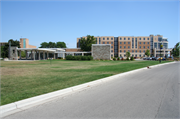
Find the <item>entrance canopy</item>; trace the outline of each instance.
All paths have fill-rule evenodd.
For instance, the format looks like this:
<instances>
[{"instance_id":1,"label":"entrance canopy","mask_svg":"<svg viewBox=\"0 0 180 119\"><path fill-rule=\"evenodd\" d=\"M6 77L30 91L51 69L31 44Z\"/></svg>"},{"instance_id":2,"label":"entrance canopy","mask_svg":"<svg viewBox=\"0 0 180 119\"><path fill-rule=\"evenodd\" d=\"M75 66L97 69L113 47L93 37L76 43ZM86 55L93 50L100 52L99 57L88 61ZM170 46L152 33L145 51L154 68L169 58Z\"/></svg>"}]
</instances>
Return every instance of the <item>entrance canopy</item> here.
<instances>
[{"instance_id":1,"label":"entrance canopy","mask_svg":"<svg viewBox=\"0 0 180 119\"><path fill-rule=\"evenodd\" d=\"M60 48L17 48L18 51L40 51L51 52L55 53L53 52L65 52L65 50Z\"/></svg>"}]
</instances>

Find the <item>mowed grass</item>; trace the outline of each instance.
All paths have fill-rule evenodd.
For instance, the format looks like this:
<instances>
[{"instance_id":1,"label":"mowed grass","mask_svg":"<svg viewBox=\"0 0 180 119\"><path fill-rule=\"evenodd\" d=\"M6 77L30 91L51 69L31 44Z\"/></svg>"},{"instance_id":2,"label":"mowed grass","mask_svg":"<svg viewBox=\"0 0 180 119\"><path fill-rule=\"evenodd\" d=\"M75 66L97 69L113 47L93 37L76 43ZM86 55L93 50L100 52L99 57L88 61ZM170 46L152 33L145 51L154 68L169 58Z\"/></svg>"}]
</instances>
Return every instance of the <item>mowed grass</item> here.
<instances>
[{"instance_id":1,"label":"mowed grass","mask_svg":"<svg viewBox=\"0 0 180 119\"><path fill-rule=\"evenodd\" d=\"M7 104L10 103L35 96L55 91L73 86L87 82L93 81L102 78L106 77L120 73L152 65L160 64L159 63L158 61L76 61L56 60L52 60L51 63L48 59L43 61L13 61L11 62L1 61L1 105ZM166 61L162 61L162 63L168 62Z\"/></svg>"}]
</instances>

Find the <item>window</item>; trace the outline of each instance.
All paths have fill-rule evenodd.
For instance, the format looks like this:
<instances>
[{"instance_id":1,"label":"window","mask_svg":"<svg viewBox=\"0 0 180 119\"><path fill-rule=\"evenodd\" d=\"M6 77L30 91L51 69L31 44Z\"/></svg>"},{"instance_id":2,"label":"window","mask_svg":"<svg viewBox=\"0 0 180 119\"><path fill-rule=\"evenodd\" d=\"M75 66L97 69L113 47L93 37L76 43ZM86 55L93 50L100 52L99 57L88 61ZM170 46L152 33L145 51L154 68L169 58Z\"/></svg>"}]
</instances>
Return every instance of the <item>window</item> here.
<instances>
[{"instance_id":1,"label":"window","mask_svg":"<svg viewBox=\"0 0 180 119\"><path fill-rule=\"evenodd\" d=\"M141 38L138 39L141 40Z\"/></svg>"},{"instance_id":2,"label":"window","mask_svg":"<svg viewBox=\"0 0 180 119\"><path fill-rule=\"evenodd\" d=\"M145 49L145 45L143 48Z\"/></svg>"},{"instance_id":3,"label":"window","mask_svg":"<svg viewBox=\"0 0 180 119\"><path fill-rule=\"evenodd\" d=\"M110 51L113 52L113 50Z\"/></svg>"},{"instance_id":4,"label":"window","mask_svg":"<svg viewBox=\"0 0 180 119\"><path fill-rule=\"evenodd\" d=\"M141 46L138 47L141 49Z\"/></svg>"},{"instance_id":5,"label":"window","mask_svg":"<svg viewBox=\"0 0 180 119\"><path fill-rule=\"evenodd\" d=\"M113 48L113 46L110 47Z\"/></svg>"},{"instance_id":6,"label":"window","mask_svg":"<svg viewBox=\"0 0 180 119\"><path fill-rule=\"evenodd\" d=\"M128 49L130 49L130 46L128 46Z\"/></svg>"},{"instance_id":7,"label":"window","mask_svg":"<svg viewBox=\"0 0 180 119\"><path fill-rule=\"evenodd\" d=\"M126 46L123 47L126 48Z\"/></svg>"},{"instance_id":8,"label":"window","mask_svg":"<svg viewBox=\"0 0 180 119\"><path fill-rule=\"evenodd\" d=\"M126 44L126 42L123 43Z\"/></svg>"},{"instance_id":9,"label":"window","mask_svg":"<svg viewBox=\"0 0 180 119\"><path fill-rule=\"evenodd\" d=\"M110 39L113 40L113 38Z\"/></svg>"},{"instance_id":10,"label":"window","mask_svg":"<svg viewBox=\"0 0 180 119\"><path fill-rule=\"evenodd\" d=\"M119 43L122 44L122 42Z\"/></svg>"},{"instance_id":11,"label":"window","mask_svg":"<svg viewBox=\"0 0 180 119\"><path fill-rule=\"evenodd\" d=\"M105 38L102 39L105 40Z\"/></svg>"},{"instance_id":12,"label":"window","mask_svg":"<svg viewBox=\"0 0 180 119\"><path fill-rule=\"evenodd\" d=\"M97 41L97 38L96 39Z\"/></svg>"},{"instance_id":13,"label":"window","mask_svg":"<svg viewBox=\"0 0 180 119\"><path fill-rule=\"evenodd\" d=\"M123 39L126 40L126 38Z\"/></svg>"},{"instance_id":14,"label":"window","mask_svg":"<svg viewBox=\"0 0 180 119\"><path fill-rule=\"evenodd\" d=\"M138 56L141 57L141 55Z\"/></svg>"},{"instance_id":15,"label":"window","mask_svg":"<svg viewBox=\"0 0 180 119\"><path fill-rule=\"evenodd\" d=\"M149 38L146 39L149 40Z\"/></svg>"},{"instance_id":16,"label":"window","mask_svg":"<svg viewBox=\"0 0 180 119\"><path fill-rule=\"evenodd\" d=\"M135 52L137 53L137 49Z\"/></svg>"},{"instance_id":17,"label":"window","mask_svg":"<svg viewBox=\"0 0 180 119\"><path fill-rule=\"evenodd\" d=\"M126 55L123 56L126 57Z\"/></svg>"},{"instance_id":18,"label":"window","mask_svg":"<svg viewBox=\"0 0 180 119\"><path fill-rule=\"evenodd\" d=\"M141 53L141 49L139 52Z\"/></svg>"},{"instance_id":19,"label":"window","mask_svg":"<svg viewBox=\"0 0 180 119\"><path fill-rule=\"evenodd\" d=\"M122 46L119 47L122 48Z\"/></svg>"},{"instance_id":20,"label":"window","mask_svg":"<svg viewBox=\"0 0 180 119\"><path fill-rule=\"evenodd\" d=\"M137 57L137 54L134 56Z\"/></svg>"},{"instance_id":21,"label":"window","mask_svg":"<svg viewBox=\"0 0 180 119\"><path fill-rule=\"evenodd\" d=\"M141 44L141 42L138 43Z\"/></svg>"},{"instance_id":22,"label":"window","mask_svg":"<svg viewBox=\"0 0 180 119\"><path fill-rule=\"evenodd\" d=\"M113 42L110 43L113 44Z\"/></svg>"},{"instance_id":23,"label":"window","mask_svg":"<svg viewBox=\"0 0 180 119\"><path fill-rule=\"evenodd\" d=\"M130 52L130 50L127 51Z\"/></svg>"},{"instance_id":24,"label":"window","mask_svg":"<svg viewBox=\"0 0 180 119\"><path fill-rule=\"evenodd\" d=\"M122 38L119 39L122 40Z\"/></svg>"},{"instance_id":25,"label":"window","mask_svg":"<svg viewBox=\"0 0 180 119\"><path fill-rule=\"evenodd\" d=\"M124 53L126 53L126 50L124 50Z\"/></svg>"},{"instance_id":26,"label":"window","mask_svg":"<svg viewBox=\"0 0 180 119\"><path fill-rule=\"evenodd\" d=\"M134 57L134 55L131 56Z\"/></svg>"},{"instance_id":27,"label":"window","mask_svg":"<svg viewBox=\"0 0 180 119\"><path fill-rule=\"evenodd\" d=\"M109 44L109 42L106 43Z\"/></svg>"},{"instance_id":28,"label":"window","mask_svg":"<svg viewBox=\"0 0 180 119\"><path fill-rule=\"evenodd\" d=\"M145 49L143 52L145 53Z\"/></svg>"},{"instance_id":29,"label":"window","mask_svg":"<svg viewBox=\"0 0 180 119\"><path fill-rule=\"evenodd\" d=\"M149 46L146 47L149 49Z\"/></svg>"},{"instance_id":30,"label":"window","mask_svg":"<svg viewBox=\"0 0 180 119\"><path fill-rule=\"evenodd\" d=\"M144 43L145 45L145 42Z\"/></svg>"},{"instance_id":31,"label":"window","mask_svg":"<svg viewBox=\"0 0 180 119\"><path fill-rule=\"evenodd\" d=\"M109 40L109 38L106 39Z\"/></svg>"},{"instance_id":32,"label":"window","mask_svg":"<svg viewBox=\"0 0 180 119\"><path fill-rule=\"evenodd\" d=\"M146 43L149 44L149 42Z\"/></svg>"},{"instance_id":33,"label":"window","mask_svg":"<svg viewBox=\"0 0 180 119\"><path fill-rule=\"evenodd\" d=\"M102 43L105 44L105 42Z\"/></svg>"},{"instance_id":34,"label":"window","mask_svg":"<svg viewBox=\"0 0 180 119\"><path fill-rule=\"evenodd\" d=\"M130 44L130 42L127 43Z\"/></svg>"},{"instance_id":35,"label":"window","mask_svg":"<svg viewBox=\"0 0 180 119\"><path fill-rule=\"evenodd\" d=\"M111 54L111 57L113 57L113 54Z\"/></svg>"},{"instance_id":36,"label":"window","mask_svg":"<svg viewBox=\"0 0 180 119\"><path fill-rule=\"evenodd\" d=\"M144 40L146 39L144 38L143 38Z\"/></svg>"},{"instance_id":37,"label":"window","mask_svg":"<svg viewBox=\"0 0 180 119\"><path fill-rule=\"evenodd\" d=\"M122 52L121 49L120 52Z\"/></svg>"},{"instance_id":38,"label":"window","mask_svg":"<svg viewBox=\"0 0 180 119\"><path fill-rule=\"evenodd\" d=\"M130 38L127 39L130 40Z\"/></svg>"},{"instance_id":39,"label":"window","mask_svg":"<svg viewBox=\"0 0 180 119\"><path fill-rule=\"evenodd\" d=\"M131 51L134 52L134 50Z\"/></svg>"}]
</instances>

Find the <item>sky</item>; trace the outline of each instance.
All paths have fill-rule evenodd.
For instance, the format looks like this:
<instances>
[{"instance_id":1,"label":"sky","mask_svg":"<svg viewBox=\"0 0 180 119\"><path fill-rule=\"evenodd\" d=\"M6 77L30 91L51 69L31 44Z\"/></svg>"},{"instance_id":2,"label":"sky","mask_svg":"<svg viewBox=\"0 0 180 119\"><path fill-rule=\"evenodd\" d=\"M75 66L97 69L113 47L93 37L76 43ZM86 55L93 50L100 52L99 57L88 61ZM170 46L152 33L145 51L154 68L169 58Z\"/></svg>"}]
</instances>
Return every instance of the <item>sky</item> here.
<instances>
[{"instance_id":1,"label":"sky","mask_svg":"<svg viewBox=\"0 0 180 119\"><path fill-rule=\"evenodd\" d=\"M169 44L168 48L173 48L176 43L180 41L180 29L179 19L180 13L180 1L178 0L125 0L68 0L13 0L0 0L0 13L1 17L0 28L0 42L8 42L9 39L18 40L21 38L29 38L29 44L39 47L42 42L65 42L68 48L76 48L76 42L77 38L84 36L90 35L97 36L112 36L116 37L121 36L148 36L151 34L155 35L159 34L168 39Z\"/></svg>"}]
</instances>

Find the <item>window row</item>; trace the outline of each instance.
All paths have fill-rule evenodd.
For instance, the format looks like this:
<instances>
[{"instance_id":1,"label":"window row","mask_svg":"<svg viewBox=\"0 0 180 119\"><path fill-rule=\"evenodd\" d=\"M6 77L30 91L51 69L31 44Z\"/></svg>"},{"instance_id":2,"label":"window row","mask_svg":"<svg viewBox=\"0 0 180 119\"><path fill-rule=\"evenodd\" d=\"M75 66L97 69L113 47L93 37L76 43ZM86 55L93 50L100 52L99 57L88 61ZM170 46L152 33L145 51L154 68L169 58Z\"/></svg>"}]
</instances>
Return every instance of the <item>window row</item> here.
<instances>
[{"instance_id":1,"label":"window row","mask_svg":"<svg viewBox=\"0 0 180 119\"><path fill-rule=\"evenodd\" d=\"M127 47L125 46L120 46L120 48L125 48ZM142 48L146 49L144 48L146 48L144 45ZM129 49L130 47L129 45L127 48ZM140 50L141 48L141 47L140 45L139 48ZM147 45L147 49L149 49L149 46L148 47ZM134 47L133 46L133 48L134 48Z\"/></svg>"},{"instance_id":2,"label":"window row","mask_svg":"<svg viewBox=\"0 0 180 119\"><path fill-rule=\"evenodd\" d=\"M145 55L141 55L140 53L140 55L134 54L136 55L133 54L130 56L135 57L145 57ZM120 54L120 56L122 56L126 57L126 54L122 55L124 54Z\"/></svg>"},{"instance_id":3,"label":"window row","mask_svg":"<svg viewBox=\"0 0 180 119\"><path fill-rule=\"evenodd\" d=\"M121 40L123 39L126 40L126 38L121 38L119 39ZM146 38L142 38L144 40L145 40L147 39ZM127 38L129 41L130 39L131 38ZM136 41L138 39L136 38L135 38ZM140 38L139 38L140 41L142 39ZM149 39L148 37L147 40L150 40ZM132 40L134 40L134 39L133 37Z\"/></svg>"},{"instance_id":4,"label":"window row","mask_svg":"<svg viewBox=\"0 0 180 119\"><path fill-rule=\"evenodd\" d=\"M113 38L107 38L107 40L111 40L109 39L113 40ZM101 40L101 38L98 39ZM105 38L102 39L105 40ZM97 38L96 39L97 41Z\"/></svg>"},{"instance_id":5,"label":"window row","mask_svg":"<svg viewBox=\"0 0 180 119\"><path fill-rule=\"evenodd\" d=\"M120 50L120 52L125 52L123 53L130 52L130 50L125 51L127 50ZM141 51L140 49L139 53L143 52L144 54L145 52L145 50ZM134 51L133 49L132 52L133 54L134 52L137 53L137 50Z\"/></svg>"},{"instance_id":6,"label":"window row","mask_svg":"<svg viewBox=\"0 0 180 119\"><path fill-rule=\"evenodd\" d=\"M122 44L122 42L119 43ZM126 44L126 42L123 43ZM127 43L130 44L130 42Z\"/></svg>"},{"instance_id":7,"label":"window row","mask_svg":"<svg viewBox=\"0 0 180 119\"><path fill-rule=\"evenodd\" d=\"M114 43L112 42L110 42L112 44ZM109 42L107 42L108 45L109 43ZM102 43L105 44L105 42Z\"/></svg>"},{"instance_id":8,"label":"window row","mask_svg":"<svg viewBox=\"0 0 180 119\"><path fill-rule=\"evenodd\" d=\"M139 42L140 45L142 43L145 44L147 43L145 42ZM148 45L150 43L148 42L147 42Z\"/></svg>"}]
</instances>

